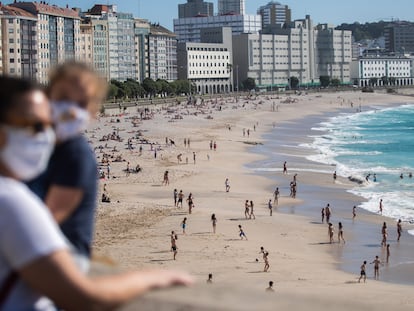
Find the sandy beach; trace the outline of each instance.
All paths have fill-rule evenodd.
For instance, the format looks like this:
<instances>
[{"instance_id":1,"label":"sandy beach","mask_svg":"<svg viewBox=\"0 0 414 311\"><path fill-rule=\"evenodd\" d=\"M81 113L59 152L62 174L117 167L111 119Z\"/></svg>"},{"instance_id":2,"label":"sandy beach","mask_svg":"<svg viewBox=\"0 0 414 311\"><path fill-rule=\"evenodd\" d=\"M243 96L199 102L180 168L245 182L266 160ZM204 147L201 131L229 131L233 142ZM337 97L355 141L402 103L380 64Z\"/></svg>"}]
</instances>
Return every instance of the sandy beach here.
<instances>
[{"instance_id":1,"label":"sandy beach","mask_svg":"<svg viewBox=\"0 0 414 311\"><path fill-rule=\"evenodd\" d=\"M350 308L363 309L367 306L385 309L411 310L414 304L411 292L414 281L412 264L380 267L391 282L373 281L373 265L367 265L367 284L358 284L359 268L364 260L371 262L376 254L382 256L379 231L384 218L358 209L357 220L352 221L351 208L362 200L346 192L356 185L341 177L336 184L332 182L333 167L311 162L305 158L310 151L297 146L310 141L310 128L325 118L340 113L354 113L359 105L364 110L371 106L387 106L414 102L410 97L381 94L365 94L358 92L334 93L246 97L199 101L197 107L184 105L151 107L146 118L141 119L141 112L135 107L125 111L109 110L92 125L87 135L95 149L99 163L107 153L110 165L109 177L100 180L101 192L105 185L112 203L99 203L94 250L96 259L124 269L135 268L170 268L186 270L193 274L200 283L205 283L208 274L213 272L213 284L229 290L241 288L252 293L263 293L269 281L274 281L275 294L269 297L277 305L284 306L286 301L303 297L313 297L305 307L309 310L320 310L326 304L345 302ZM333 222L343 221L347 244L329 244L327 226L320 223L320 210L327 202L333 206ZM194 198L194 209L190 216L185 199L182 210L174 207L173 189L182 190L186 199L191 192ZM399 252L393 252L395 258L412 258L414 237L404 233ZM267 204L276 186L281 188L281 197L270 218ZM298 194L296 200L289 197L288 186L296 172L298 176ZM175 262L171 251L170 234L173 229L178 235L178 253ZM244 204L246 200L253 201L256 219L245 219ZM262 245L269 254L270 271L263 273ZM274 171L260 172L260 162L274 160ZM213 235L210 217L214 213L217 218L217 232ZM238 225L242 225L248 240L240 240ZM162 185L165 170L169 172L169 186ZM187 216L186 235L182 234L181 221ZM288 161L288 175L282 175L283 161ZM140 172L127 173L128 162L131 171L139 165ZM230 193L225 191L226 177L230 183ZM210 141L216 142L217 150L210 150ZM184 147L184 139L190 139L190 147ZM105 162L102 166L103 173L108 173ZM128 139L133 149L128 149ZM180 153L183 162L178 163Z\"/></svg>"}]
</instances>

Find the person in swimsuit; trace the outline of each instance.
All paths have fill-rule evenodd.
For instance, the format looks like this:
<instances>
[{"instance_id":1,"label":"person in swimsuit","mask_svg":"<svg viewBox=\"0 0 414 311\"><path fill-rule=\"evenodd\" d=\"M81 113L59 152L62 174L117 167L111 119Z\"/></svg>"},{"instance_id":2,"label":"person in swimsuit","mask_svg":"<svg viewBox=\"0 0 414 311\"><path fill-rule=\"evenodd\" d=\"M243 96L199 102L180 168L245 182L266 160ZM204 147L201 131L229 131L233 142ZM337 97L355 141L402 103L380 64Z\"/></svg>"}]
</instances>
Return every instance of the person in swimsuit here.
<instances>
[{"instance_id":1,"label":"person in swimsuit","mask_svg":"<svg viewBox=\"0 0 414 311\"><path fill-rule=\"evenodd\" d=\"M164 185L166 186L169 185L169 171L165 171L164 175L163 184Z\"/></svg>"},{"instance_id":2,"label":"person in swimsuit","mask_svg":"<svg viewBox=\"0 0 414 311\"><path fill-rule=\"evenodd\" d=\"M177 207L178 205L178 193L177 189L174 189L173 193L174 201L174 207Z\"/></svg>"},{"instance_id":3,"label":"person in swimsuit","mask_svg":"<svg viewBox=\"0 0 414 311\"><path fill-rule=\"evenodd\" d=\"M364 260L363 265L362 263L360 270L361 268L360 277L358 281L360 284L361 279L363 279L365 284L366 280L366 266L367 262L365 261Z\"/></svg>"},{"instance_id":4,"label":"person in swimsuit","mask_svg":"<svg viewBox=\"0 0 414 311\"><path fill-rule=\"evenodd\" d=\"M274 204L278 205L278 200L280 195L279 188L277 187L274 192Z\"/></svg>"},{"instance_id":5,"label":"person in swimsuit","mask_svg":"<svg viewBox=\"0 0 414 311\"><path fill-rule=\"evenodd\" d=\"M216 229L217 219L214 213L213 215L212 213L211 220L213 228L213 232L214 234L216 233Z\"/></svg>"},{"instance_id":6,"label":"person in swimsuit","mask_svg":"<svg viewBox=\"0 0 414 311\"><path fill-rule=\"evenodd\" d=\"M386 249L386 263L389 263L390 253L390 244L387 244Z\"/></svg>"},{"instance_id":7,"label":"person in swimsuit","mask_svg":"<svg viewBox=\"0 0 414 311\"><path fill-rule=\"evenodd\" d=\"M333 242L334 244L334 229L332 223L329 223L328 228L328 233L330 240L331 245Z\"/></svg>"},{"instance_id":8,"label":"person in swimsuit","mask_svg":"<svg viewBox=\"0 0 414 311\"><path fill-rule=\"evenodd\" d=\"M268 272L268 271L270 267L269 263L268 258L269 253L267 252L265 252L263 256L265 265L264 266L264 272Z\"/></svg>"},{"instance_id":9,"label":"person in swimsuit","mask_svg":"<svg viewBox=\"0 0 414 311\"><path fill-rule=\"evenodd\" d=\"M324 223L325 215L325 208L322 208L321 211L321 215L322 225Z\"/></svg>"},{"instance_id":10,"label":"person in swimsuit","mask_svg":"<svg viewBox=\"0 0 414 311\"><path fill-rule=\"evenodd\" d=\"M327 223L329 223L331 215L331 213L330 204L327 204L326 208L325 206L325 214Z\"/></svg>"},{"instance_id":11,"label":"person in swimsuit","mask_svg":"<svg viewBox=\"0 0 414 311\"><path fill-rule=\"evenodd\" d=\"M177 238L178 240L178 236L174 233L176 232L172 231L171 236L171 249L173 253L173 259L176 260L177 250L178 249L176 243Z\"/></svg>"},{"instance_id":12,"label":"person in swimsuit","mask_svg":"<svg viewBox=\"0 0 414 311\"><path fill-rule=\"evenodd\" d=\"M382 216L383 210L383 199L380 199L379 208L379 212Z\"/></svg>"},{"instance_id":13,"label":"person in swimsuit","mask_svg":"<svg viewBox=\"0 0 414 311\"><path fill-rule=\"evenodd\" d=\"M269 198L268 207L270 214L271 217L273 212L272 200L270 199Z\"/></svg>"},{"instance_id":14,"label":"person in swimsuit","mask_svg":"<svg viewBox=\"0 0 414 311\"><path fill-rule=\"evenodd\" d=\"M226 178L225 183L225 187L227 194L230 190L230 185L229 180L230 179Z\"/></svg>"},{"instance_id":15,"label":"person in swimsuit","mask_svg":"<svg viewBox=\"0 0 414 311\"><path fill-rule=\"evenodd\" d=\"M260 248L260 250L259 254L262 254L263 258L264 261L265 257L265 254L266 252L263 246Z\"/></svg>"},{"instance_id":16,"label":"person in swimsuit","mask_svg":"<svg viewBox=\"0 0 414 311\"><path fill-rule=\"evenodd\" d=\"M254 221L256 218L255 219L254 209L254 205L253 201L250 201L250 213L249 218L250 220L253 216Z\"/></svg>"},{"instance_id":17,"label":"person in swimsuit","mask_svg":"<svg viewBox=\"0 0 414 311\"><path fill-rule=\"evenodd\" d=\"M239 235L242 241L243 239L243 237L246 241L248 240L246 235L244 231L245 230L243 230L241 225L238 225L239 229Z\"/></svg>"},{"instance_id":18,"label":"person in swimsuit","mask_svg":"<svg viewBox=\"0 0 414 311\"><path fill-rule=\"evenodd\" d=\"M356 206L353 207L353 213L352 211L353 217L354 220L356 217Z\"/></svg>"},{"instance_id":19,"label":"person in swimsuit","mask_svg":"<svg viewBox=\"0 0 414 311\"><path fill-rule=\"evenodd\" d=\"M182 222L181 225L183 232L184 236L186 233L186 225L187 227L186 221L187 223L187 217L185 217Z\"/></svg>"},{"instance_id":20,"label":"person in swimsuit","mask_svg":"<svg viewBox=\"0 0 414 311\"><path fill-rule=\"evenodd\" d=\"M398 234L397 241L399 242L401 237L402 231L402 223L401 219L399 219L397 225L397 236Z\"/></svg>"},{"instance_id":21,"label":"person in swimsuit","mask_svg":"<svg viewBox=\"0 0 414 311\"><path fill-rule=\"evenodd\" d=\"M245 218L248 219L250 215L249 202L247 199L245 202Z\"/></svg>"},{"instance_id":22,"label":"person in swimsuit","mask_svg":"<svg viewBox=\"0 0 414 311\"><path fill-rule=\"evenodd\" d=\"M382 264L378 256L376 256L374 260L371 264L374 264L374 277L377 281L379 278L379 266Z\"/></svg>"},{"instance_id":23,"label":"person in swimsuit","mask_svg":"<svg viewBox=\"0 0 414 311\"><path fill-rule=\"evenodd\" d=\"M345 241L343 235L343 226L341 222L339 222L338 225L338 243L342 242L340 241L342 240L345 245Z\"/></svg>"},{"instance_id":24,"label":"person in swimsuit","mask_svg":"<svg viewBox=\"0 0 414 311\"><path fill-rule=\"evenodd\" d=\"M337 178L337 174L336 170L333 174L333 182L336 183Z\"/></svg>"},{"instance_id":25,"label":"person in swimsuit","mask_svg":"<svg viewBox=\"0 0 414 311\"><path fill-rule=\"evenodd\" d=\"M193 198L192 193L190 193L187 199L189 211L189 214L193 213L192 212L192 210L194 206Z\"/></svg>"},{"instance_id":26,"label":"person in swimsuit","mask_svg":"<svg viewBox=\"0 0 414 311\"><path fill-rule=\"evenodd\" d=\"M288 174L287 166L287 162L285 161L283 165L283 174Z\"/></svg>"},{"instance_id":27,"label":"person in swimsuit","mask_svg":"<svg viewBox=\"0 0 414 311\"><path fill-rule=\"evenodd\" d=\"M183 201L184 195L182 190L181 189L178 195L177 208L179 204L181 209L183 206Z\"/></svg>"},{"instance_id":28,"label":"person in swimsuit","mask_svg":"<svg viewBox=\"0 0 414 311\"><path fill-rule=\"evenodd\" d=\"M381 245L384 247L386 247L387 241L387 226L386 222L384 222L382 228L382 240Z\"/></svg>"}]
</instances>

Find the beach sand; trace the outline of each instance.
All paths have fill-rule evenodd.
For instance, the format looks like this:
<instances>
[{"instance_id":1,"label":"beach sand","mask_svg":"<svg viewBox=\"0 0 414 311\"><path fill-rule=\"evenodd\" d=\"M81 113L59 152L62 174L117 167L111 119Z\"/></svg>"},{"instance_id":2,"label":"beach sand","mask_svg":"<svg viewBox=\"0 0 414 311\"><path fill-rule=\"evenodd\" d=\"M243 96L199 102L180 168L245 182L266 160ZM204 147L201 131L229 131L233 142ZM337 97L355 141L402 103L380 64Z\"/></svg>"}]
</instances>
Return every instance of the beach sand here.
<instances>
[{"instance_id":1,"label":"beach sand","mask_svg":"<svg viewBox=\"0 0 414 311\"><path fill-rule=\"evenodd\" d=\"M320 310L326 304L346 302L351 308L362 309L367 307L413 309L412 286L372 280L373 267L368 264L368 284L358 284L359 268L363 260L372 261L372 251L365 252L359 241L361 236L382 222L383 218L358 210L357 225L350 223L351 207L362 200L345 191L355 185L343 178L333 185L331 167L307 161L305 156L308 151L291 146L309 141L310 128L321 118L343 112L355 112L358 107L383 106L412 102L412 98L394 95L345 92L292 95L288 101L285 95L261 96L250 98L208 100L199 108L180 106L156 107L150 120L137 121L137 126L132 125L132 118L140 116L136 108L130 108L121 116L118 110L109 111L92 126L87 135L95 147L102 146L105 153L123 156L124 162L111 163L111 177L101 181L101 190L106 183L112 203L101 203L98 208L94 252L96 259L124 269L149 268L181 269L192 273L200 283L205 283L208 273L213 273L214 283L224 289L241 288L251 293L262 293L271 279L275 284L275 306L284 306L287 300L306 298L308 310ZM344 221L347 245L328 244L327 226L320 223L321 202L332 203L335 222ZM273 131L283 143L275 155L274 172L254 172L252 164L266 159L261 148L266 148L268 135ZM294 171L285 176L281 172L284 158L288 163L288 167L297 168L299 186L297 199L289 199L286 188L293 177ZM189 216L186 201L182 210L174 208L173 189L193 194L195 207ZM134 137L138 131L148 141L160 144L156 160L149 144L143 144L143 154L139 154L140 143L133 139L134 151L127 150L127 138ZM282 196L271 218L268 214L267 204L276 185L282 188ZM256 220L246 220L244 216L244 200L254 200ZM178 253L176 261L172 260L170 234L173 229L178 235ZM262 245L269 252L270 272L264 273L262 256L259 252ZM124 141L98 141L101 137L115 131ZM141 173L128 175L124 172L128 161L133 169L138 163L142 169ZM243 226L249 241L241 241L238 234L238 224ZM213 235L210 217L214 212L217 217L217 233ZM412 266L398 267L398 274L403 276L412 271ZM184 217L188 217L186 235L182 234L180 224ZM162 186L163 176L165 170L169 171L170 185ZM226 194L224 182L228 177L232 189ZM165 146L165 137L174 140L175 146ZM217 152L209 148L210 140L217 142ZM191 138L190 148L184 148L184 138ZM243 137L243 129L250 129L250 137ZM183 162L178 165L176 157L182 153ZM97 148L96 153L100 162L103 154ZM351 269L350 264L355 264L354 273L344 272ZM193 165L193 152L196 152L197 163ZM412 240L403 247L413 246ZM414 239L404 234L403 239ZM119 152L110 152L115 146ZM381 256L381 247L375 249ZM298 305L295 310L304 309Z\"/></svg>"}]
</instances>

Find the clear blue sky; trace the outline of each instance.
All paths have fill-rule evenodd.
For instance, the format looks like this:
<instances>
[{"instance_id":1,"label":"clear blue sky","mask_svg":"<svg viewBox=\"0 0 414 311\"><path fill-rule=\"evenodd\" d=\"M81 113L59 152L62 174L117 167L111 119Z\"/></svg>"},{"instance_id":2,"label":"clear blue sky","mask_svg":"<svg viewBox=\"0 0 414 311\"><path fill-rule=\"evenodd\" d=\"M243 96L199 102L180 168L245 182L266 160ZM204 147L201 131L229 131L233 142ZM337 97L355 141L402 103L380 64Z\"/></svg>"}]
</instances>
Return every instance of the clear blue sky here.
<instances>
[{"instance_id":1,"label":"clear blue sky","mask_svg":"<svg viewBox=\"0 0 414 311\"><path fill-rule=\"evenodd\" d=\"M289 5L292 9L293 19L303 18L306 14L310 14L315 23L323 23L340 24L343 22L351 22L358 21L360 22L396 19L414 21L414 0L317 0L279 0L279 2ZM46 0L48 3L63 6L67 4L85 9L92 7L94 3L108 4L114 3L118 5L120 11L131 12L136 16L148 19L152 22L157 22L171 29L173 24L173 19L177 17L177 4L182 3L186 3L186 0L100 0ZM255 13L258 7L269 2L269 0L246 0L247 13ZM217 0L209 0L215 3L215 9L217 12ZM13 1L6 0L2 2L9 3Z\"/></svg>"}]
</instances>

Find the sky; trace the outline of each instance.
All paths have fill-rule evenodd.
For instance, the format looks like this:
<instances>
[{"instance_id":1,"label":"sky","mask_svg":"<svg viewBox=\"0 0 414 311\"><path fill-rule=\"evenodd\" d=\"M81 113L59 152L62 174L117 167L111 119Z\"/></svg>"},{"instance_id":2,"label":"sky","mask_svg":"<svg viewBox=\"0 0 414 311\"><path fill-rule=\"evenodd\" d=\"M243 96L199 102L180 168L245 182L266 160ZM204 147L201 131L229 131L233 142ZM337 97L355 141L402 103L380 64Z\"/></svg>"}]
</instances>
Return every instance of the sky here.
<instances>
[{"instance_id":1,"label":"sky","mask_svg":"<svg viewBox=\"0 0 414 311\"><path fill-rule=\"evenodd\" d=\"M278 0L283 4L288 5L292 10L292 15L293 19L299 19L304 18L307 14L311 16L315 23L326 23L338 25L344 22L351 23L356 21L361 22L370 22L395 19L414 21L414 0L309 0ZM79 7L85 10L91 7L96 3L105 4L117 4L119 11L134 13L134 16L147 19L154 23L158 23L172 30L173 28L173 19L178 17L178 4L188 2L185 0L45 0L49 3L64 6L67 4L72 7ZM246 11L250 14L255 14L258 8L271 0L246 0ZM215 10L217 13L217 0L206 1L215 3ZM13 2L5 0L4 3L8 3Z\"/></svg>"}]
</instances>

